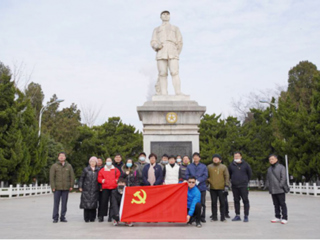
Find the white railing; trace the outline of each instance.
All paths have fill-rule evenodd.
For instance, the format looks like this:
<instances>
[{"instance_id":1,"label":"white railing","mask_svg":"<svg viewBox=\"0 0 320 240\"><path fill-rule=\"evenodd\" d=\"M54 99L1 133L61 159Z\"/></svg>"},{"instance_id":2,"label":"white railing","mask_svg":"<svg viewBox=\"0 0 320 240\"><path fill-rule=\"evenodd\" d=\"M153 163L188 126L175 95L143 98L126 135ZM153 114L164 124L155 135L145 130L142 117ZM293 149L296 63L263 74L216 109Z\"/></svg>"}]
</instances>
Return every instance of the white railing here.
<instances>
[{"instance_id":1,"label":"white railing","mask_svg":"<svg viewBox=\"0 0 320 240\"><path fill-rule=\"evenodd\" d=\"M46 194L50 194L52 191L51 192L51 187L47 184L43 185L42 183L40 186L36 185L35 186L29 185L28 186L26 185L20 186L18 183L16 187L13 187L11 184L9 187L5 188L0 188L0 198L12 198L13 196L17 197L34 196Z\"/></svg>"},{"instance_id":2,"label":"white railing","mask_svg":"<svg viewBox=\"0 0 320 240\"><path fill-rule=\"evenodd\" d=\"M249 187L254 187L263 188L264 185L262 180L257 180L259 179L255 180L250 180L249 183Z\"/></svg>"},{"instance_id":3,"label":"white railing","mask_svg":"<svg viewBox=\"0 0 320 240\"><path fill-rule=\"evenodd\" d=\"M297 183L292 183L294 184L290 185L290 193L297 194L301 194L312 195L316 196L320 195L320 186L317 186L315 182L313 185L311 185L308 183L307 183L304 185L301 184L303 183L295 184Z\"/></svg>"}]
</instances>

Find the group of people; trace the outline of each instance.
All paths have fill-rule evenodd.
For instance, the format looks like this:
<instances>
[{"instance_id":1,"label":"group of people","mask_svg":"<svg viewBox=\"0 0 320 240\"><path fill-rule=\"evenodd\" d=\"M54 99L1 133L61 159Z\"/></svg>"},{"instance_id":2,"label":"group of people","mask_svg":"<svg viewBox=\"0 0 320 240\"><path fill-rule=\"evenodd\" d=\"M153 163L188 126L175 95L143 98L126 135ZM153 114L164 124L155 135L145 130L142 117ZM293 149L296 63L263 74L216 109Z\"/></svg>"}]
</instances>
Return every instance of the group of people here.
<instances>
[{"instance_id":1,"label":"group of people","mask_svg":"<svg viewBox=\"0 0 320 240\"><path fill-rule=\"evenodd\" d=\"M148 156L149 162L146 161L146 154L141 152L136 163L130 157L123 163L121 155L117 154L113 159L107 158L104 166L101 158L93 157L89 158L89 164L83 171L78 183L81 194L80 208L84 210L84 222L94 222L97 216L99 222L103 222L106 215L109 221L118 226L120 220L119 215L120 205L124 187L139 186L152 186L166 184L176 184L184 182L188 182L187 211L186 223L191 224L195 221L197 227L206 222L206 191L210 191L211 203L211 221L218 221L218 214L217 203L219 199L220 221L226 222L226 218L230 218L228 208L228 192L231 187L233 193L235 212L235 216L231 221L242 221L240 214L240 200L242 199L244 207L244 215L243 222L249 222L249 211L250 207L248 193L248 186L252 173L250 165L242 159L242 152L235 152L233 161L228 167L223 164L221 156L217 154L212 155L212 163L207 166L201 162L200 154L196 152L192 155L192 163L188 156L169 156L165 153L158 163L156 155L152 153ZM50 182L54 197L53 222L57 223L59 219L59 210L60 198L62 202L60 217L60 222L67 222L65 216L67 207L68 194L72 189L74 182L74 173L71 165L66 161L66 154L62 152L58 155L58 162L52 165L50 172ZM275 154L269 156L270 166L267 173L266 187L269 187L275 209L275 218L270 222L286 224L288 219L284 188L286 181L285 167L279 163ZM132 227L131 222L125 224Z\"/></svg>"}]
</instances>

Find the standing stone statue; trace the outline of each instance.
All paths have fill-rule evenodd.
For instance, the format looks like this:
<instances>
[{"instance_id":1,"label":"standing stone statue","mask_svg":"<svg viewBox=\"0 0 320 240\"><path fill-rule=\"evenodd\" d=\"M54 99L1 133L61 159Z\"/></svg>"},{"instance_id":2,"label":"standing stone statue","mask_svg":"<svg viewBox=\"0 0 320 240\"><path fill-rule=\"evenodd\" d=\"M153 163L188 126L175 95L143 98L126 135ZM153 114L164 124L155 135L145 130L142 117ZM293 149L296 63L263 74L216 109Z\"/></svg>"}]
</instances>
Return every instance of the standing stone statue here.
<instances>
[{"instance_id":1,"label":"standing stone statue","mask_svg":"<svg viewBox=\"0 0 320 240\"><path fill-rule=\"evenodd\" d=\"M179 74L179 56L182 49L183 44L182 40L182 36L178 27L174 26L169 23L170 17L170 11L162 11L159 17L163 20L162 25L154 29L151 42L151 47L157 52L156 56L158 72L158 80L156 86L156 95L168 95L167 84L168 68L169 68L172 79L174 89L176 95L182 95L181 90Z\"/></svg>"}]
</instances>

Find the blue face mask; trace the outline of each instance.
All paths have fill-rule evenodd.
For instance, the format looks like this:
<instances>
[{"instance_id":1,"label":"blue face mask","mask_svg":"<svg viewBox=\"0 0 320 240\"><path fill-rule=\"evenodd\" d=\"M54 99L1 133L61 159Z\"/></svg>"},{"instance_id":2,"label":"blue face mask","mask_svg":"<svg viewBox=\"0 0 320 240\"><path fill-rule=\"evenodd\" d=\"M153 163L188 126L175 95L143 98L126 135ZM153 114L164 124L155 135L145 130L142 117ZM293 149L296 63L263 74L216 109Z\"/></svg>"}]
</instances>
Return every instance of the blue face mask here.
<instances>
[{"instance_id":1,"label":"blue face mask","mask_svg":"<svg viewBox=\"0 0 320 240\"><path fill-rule=\"evenodd\" d=\"M139 160L141 161L145 161L145 157L140 157Z\"/></svg>"},{"instance_id":2,"label":"blue face mask","mask_svg":"<svg viewBox=\"0 0 320 240\"><path fill-rule=\"evenodd\" d=\"M132 163L128 163L125 165L129 168L132 167Z\"/></svg>"},{"instance_id":3,"label":"blue face mask","mask_svg":"<svg viewBox=\"0 0 320 240\"><path fill-rule=\"evenodd\" d=\"M111 166L112 164L112 162L106 162L107 167L108 166Z\"/></svg>"}]
</instances>

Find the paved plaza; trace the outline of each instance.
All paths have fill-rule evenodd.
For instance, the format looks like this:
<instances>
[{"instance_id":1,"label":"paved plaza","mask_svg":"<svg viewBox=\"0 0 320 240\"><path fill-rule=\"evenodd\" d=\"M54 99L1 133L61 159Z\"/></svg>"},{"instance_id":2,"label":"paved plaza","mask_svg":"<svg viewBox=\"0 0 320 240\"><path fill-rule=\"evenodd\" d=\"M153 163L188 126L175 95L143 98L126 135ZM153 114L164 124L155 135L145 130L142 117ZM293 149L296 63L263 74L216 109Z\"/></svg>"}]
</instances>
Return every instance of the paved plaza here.
<instances>
[{"instance_id":1,"label":"paved plaza","mask_svg":"<svg viewBox=\"0 0 320 240\"><path fill-rule=\"evenodd\" d=\"M287 195L287 202L289 214L289 223L286 225L270 223L270 219L273 218L273 207L270 195L266 192L256 192L254 191L249 194L251 207L250 212L249 223L237 222L232 222L229 219L227 223L217 222L210 222L209 217L211 214L209 197L207 193L207 221L200 230L194 226L179 223L135 223L134 227L119 226L115 227L111 223L105 222L84 223L83 218L83 210L79 210L80 193L70 193L69 197L67 217L68 223L61 223L53 224L51 219L53 203L53 199L52 195L34 196L30 197L6 199L0 199L0 238L70 238L74 239L89 238L136 238L134 239L143 238L209 238L213 239L220 238L238 238L242 239L249 238L320 238L320 197L293 195ZM229 201L232 201L232 192L229 196ZM229 215L234 216L233 210L231 210Z\"/></svg>"}]
</instances>

